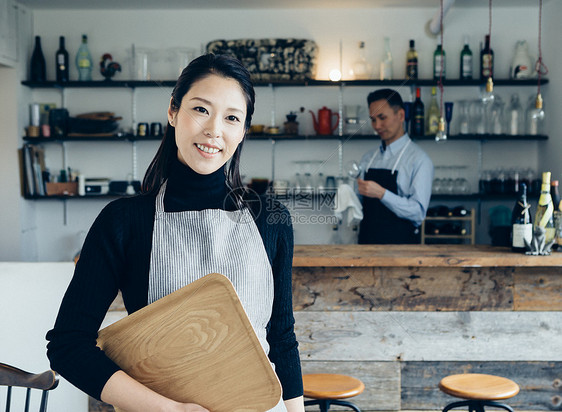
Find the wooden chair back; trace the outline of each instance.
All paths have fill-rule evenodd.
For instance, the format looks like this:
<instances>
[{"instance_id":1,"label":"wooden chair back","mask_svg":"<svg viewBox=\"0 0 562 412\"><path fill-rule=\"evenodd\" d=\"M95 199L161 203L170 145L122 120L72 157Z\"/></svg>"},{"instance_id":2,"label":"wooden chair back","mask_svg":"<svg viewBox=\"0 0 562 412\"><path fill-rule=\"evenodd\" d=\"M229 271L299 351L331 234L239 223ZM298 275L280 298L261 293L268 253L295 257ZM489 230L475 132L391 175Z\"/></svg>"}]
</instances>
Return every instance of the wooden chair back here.
<instances>
[{"instance_id":1,"label":"wooden chair back","mask_svg":"<svg viewBox=\"0 0 562 412\"><path fill-rule=\"evenodd\" d=\"M50 370L41 373L35 374L24 371L8 364L0 363L0 386L4 386L7 388L6 395L6 402L5 411L10 412L12 404L12 387L19 387L26 388L25 404L24 411L28 412L31 404L31 389L42 390L39 412L46 412L47 408L48 396L49 391L56 388L59 381L58 377L54 371Z\"/></svg>"}]
</instances>

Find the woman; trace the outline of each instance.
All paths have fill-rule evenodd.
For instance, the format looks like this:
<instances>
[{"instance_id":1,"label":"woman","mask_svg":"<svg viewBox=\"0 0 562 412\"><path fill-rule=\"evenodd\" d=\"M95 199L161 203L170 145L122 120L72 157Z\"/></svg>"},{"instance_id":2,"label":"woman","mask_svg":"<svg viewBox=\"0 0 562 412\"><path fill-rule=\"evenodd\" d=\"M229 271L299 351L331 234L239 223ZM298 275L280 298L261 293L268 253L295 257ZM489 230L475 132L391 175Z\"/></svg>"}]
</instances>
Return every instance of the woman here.
<instances>
[{"instance_id":1,"label":"woman","mask_svg":"<svg viewBox=\"0 0 562 412\"><path fill-rule=\"evenodd\" d=\"M278 204L266 204L243 189L239 171L240 152L254 109L255 96L249 74L239 61L228 57L209 54L195 59L182 72L173 91L168 111L168 125L163 141L144 178L142 196L119 199L106 206L94 223L86 239L72 280L63 300L54 328L47 335L51 367L76 386L90 395L127 411L207 411L204 406L179 403L155 393L126 374L96 347L97 332L108 308L120 289L127 311L131 313L193 281L211 272L223 273L233 282L260 341L274 365L283 388L283 400L273 411L303 411L302 382L292 310L291 277L293 237L288 212Z\"/></svg>"}]
</instances>

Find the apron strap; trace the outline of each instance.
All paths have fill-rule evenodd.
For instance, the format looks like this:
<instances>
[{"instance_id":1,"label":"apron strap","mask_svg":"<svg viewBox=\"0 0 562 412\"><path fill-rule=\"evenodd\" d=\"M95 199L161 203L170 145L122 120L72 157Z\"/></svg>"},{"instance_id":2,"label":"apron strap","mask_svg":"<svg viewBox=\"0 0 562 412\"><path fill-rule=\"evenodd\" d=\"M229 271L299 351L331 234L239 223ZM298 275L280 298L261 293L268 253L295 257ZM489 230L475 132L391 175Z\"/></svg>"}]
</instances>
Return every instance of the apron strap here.
<instances>
[{"instance_id":1,"label":"apron strap","mask_svg":"<svg viewBox=\"0 0 562 412\"><path fill-rule=\"evenodd\" d=\"M411 142L411 140L409 140L401 151L392 169L392 173L393 175L399 162L403 154L408 146Z\"/></svg>"},{"instance_id":2,"label":"apron strap","mask_svg":"<svg viewBox=\"0 0 562 412\"><path fill-rule=\"evenodd\" d=\"M157 213L163 213L164 211L164 196L166 188L167 183L167 179L161 186L157 195L155 204L156 212Z\"/></svg>"}]
</instances>

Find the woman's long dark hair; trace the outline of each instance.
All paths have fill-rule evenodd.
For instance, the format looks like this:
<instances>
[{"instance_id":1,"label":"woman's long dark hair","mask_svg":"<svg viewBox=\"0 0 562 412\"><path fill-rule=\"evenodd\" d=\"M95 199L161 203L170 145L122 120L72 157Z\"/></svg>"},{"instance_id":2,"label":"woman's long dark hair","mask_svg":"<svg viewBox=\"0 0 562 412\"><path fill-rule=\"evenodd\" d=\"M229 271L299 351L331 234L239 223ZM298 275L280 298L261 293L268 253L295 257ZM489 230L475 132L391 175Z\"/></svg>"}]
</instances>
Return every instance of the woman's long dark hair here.
<instances>
[{"instance_id":1,"label":"woman's long dark hair","mask_svg":"<svg viewBox=\"0 0 562 412\"><path fill-rule=\"evenodd\" d=\"M249 129L254 111L255 93L249 72L238 59L225 55L205 54L193 60L182 72L177 81L172 93L171 108L175 111L179 110L183 98L195 82L213 74L236 80L242 89L246 102L247 110L245 122L245 135L229 162L227 173L227 182L236 193L244 193L239 167L241 152L246 133ZM143 194L155 195L169 175L171 166L177 155L178 149L175 138L175 128L168 123L161 144L155 156L150 164L144 177L142 188Z\"/></svg>"}]
</instances>

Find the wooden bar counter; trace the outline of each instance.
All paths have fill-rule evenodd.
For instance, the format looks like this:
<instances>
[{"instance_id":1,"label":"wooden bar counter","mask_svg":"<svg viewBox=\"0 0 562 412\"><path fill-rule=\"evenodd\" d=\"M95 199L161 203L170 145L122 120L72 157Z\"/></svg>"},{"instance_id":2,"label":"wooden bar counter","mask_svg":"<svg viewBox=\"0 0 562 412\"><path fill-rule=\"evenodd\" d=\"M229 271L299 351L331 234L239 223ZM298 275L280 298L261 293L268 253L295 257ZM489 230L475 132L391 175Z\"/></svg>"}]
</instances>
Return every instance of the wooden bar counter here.
<instances>
[{"instance_id":1,"label":"wooden bar counter","mask_svg":"<svg viewBox=\"0 0 562 412\"><path fill-rule=\"evenodd\" d=\"M562 253L554 252L549 256L529 256L513 253L507 248L461 245L297 245L294 250L293 281L296 326L304 372L347 373L363 380L367 390L354 399L362 410L440 410L453 399L438 390L438 381L446 375L465 372L497 374L515 380L521 387L521 392L507 403L517 410L562 410Z\"/></svg>"}]
</instances>

